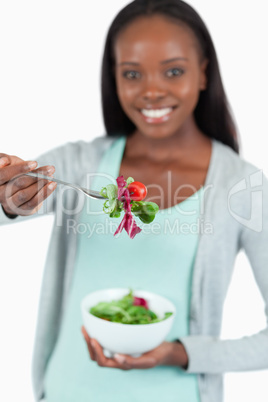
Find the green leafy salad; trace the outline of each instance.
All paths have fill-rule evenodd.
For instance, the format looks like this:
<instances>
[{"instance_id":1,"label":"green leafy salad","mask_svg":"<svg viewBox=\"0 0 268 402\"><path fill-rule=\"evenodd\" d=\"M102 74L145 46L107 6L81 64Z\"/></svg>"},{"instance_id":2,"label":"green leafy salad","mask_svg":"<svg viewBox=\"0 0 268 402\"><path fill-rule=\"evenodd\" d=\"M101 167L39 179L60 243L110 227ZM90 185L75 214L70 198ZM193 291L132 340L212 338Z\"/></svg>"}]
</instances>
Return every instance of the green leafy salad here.
<instances>
[{"instance_id":1,"label":"green leafy salad","mask_svg":"<svg viewBox=\"0 0 268 402\"><path fill-rule=\"evenodd\" d=\"M108 214L112 218L119 218L122 212L124 212L124 216L119 226L114 235L120 233L124 228L132 240L135 236L135 235L141 232L141 228L139 228L134 219L133 214L139 218L143 223L148 224L154 220L155 216L159 209L158 205L156 203L143 201L147 194L147 189L144 184L136 181L131 176L125 181L122 175L116 179L117 185L109 184L101 189L100 193L106 200L103 207L103 211Z\"/></svg>"},{"instance_id":2,"label":"green leafy salad","mask_svg":"<svg viewBox=\"0 0 268 402\"><path fill-rule=\"evenodd\" d=\"M125 324L145 324L156 323L164 320L169 317L174 313L170 312L166 312L164 318L160 319L154 312L150 310L148 306L148 302L143 298L138 297L134 296L132 290L128 294L119 300L108 302L101 302L91 308L89 311L92 315L105 320Z\"/></svg>"}]
</instances>

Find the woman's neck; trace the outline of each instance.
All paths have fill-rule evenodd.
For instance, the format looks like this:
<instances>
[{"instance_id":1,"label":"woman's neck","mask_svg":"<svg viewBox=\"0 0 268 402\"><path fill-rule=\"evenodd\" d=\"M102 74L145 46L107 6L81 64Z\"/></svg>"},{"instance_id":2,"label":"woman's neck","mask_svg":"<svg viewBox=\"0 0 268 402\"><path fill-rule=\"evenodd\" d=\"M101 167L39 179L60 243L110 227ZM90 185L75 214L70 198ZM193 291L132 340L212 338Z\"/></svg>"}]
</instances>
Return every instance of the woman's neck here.
<instances>
[{"instance_id":1,"label":"woman's neck","mask_svg":"<svg viewBox=\"0 0 268 402\"><path fill-rule=\"evenodd\" d=\"M160 139L156 138L150 138L137 130L128 138L124 156L127 158L145 158L152 161L159 162L164 162L168 160L177 160L187 153L192 154L204 146L208 145L210 139L199 130L195 123L189 127L169 137Z\"/></svg>"}]
</instances>

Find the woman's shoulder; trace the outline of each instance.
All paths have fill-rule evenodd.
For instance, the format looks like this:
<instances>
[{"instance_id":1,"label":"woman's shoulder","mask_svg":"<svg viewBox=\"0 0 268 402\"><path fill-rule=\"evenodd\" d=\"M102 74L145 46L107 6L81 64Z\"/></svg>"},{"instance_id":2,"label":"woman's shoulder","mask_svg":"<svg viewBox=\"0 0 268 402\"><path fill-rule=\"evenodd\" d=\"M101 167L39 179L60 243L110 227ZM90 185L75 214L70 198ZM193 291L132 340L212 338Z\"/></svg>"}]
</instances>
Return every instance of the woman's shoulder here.
<instances>
[{"instance_id":1,"label":"woman's shoulder","mask_svg":"<svg viewBox=\"0 0 268 402\"><path fill-rule=\"evenodd\" d=\"M112 145L112 143L119 137L99 136L89 141L81 140L74 142L70 142L64 145L67 149L68 148L74 152L82 154L85 153L91 152L98 153L102 154L108 147Z\"/></svg>"},{"instance_id":2,"label":"woman's shoulder","mask_svg":"<svg viewBox=\"0 0 268 402\"><path fill-rule=\"evenodd\" d=\"M49 150L44 154L40 156L41 158L45 155L55 155L62 156L66 157L66 155L70 155L73 159L84 155L88 155L92 153L101 154L119 137L100 136L88 141L82 140L74 141L70 141Z\"/></svg>"},{"instance_id":3,"label":"woman's shoulder","mask_svg":"<svg viewBox=\"0 0 268 402\"><path fill-rule=\"evenodd\" d=\"M81 171L92 171L97 166L106 150L109 148L118 137L114 137L102 136L103 137L98 137L90 141L81 140L73 142L68 142L62 145L52 149L41 155L37 158L39 166L42 166L50 164L54 165L57 172L61 177L64 177L70 181L77 180L77 177Z\"/></svg>"},{"instance_id":4,"label":"woman's shoulder","mask_svg":"<svg viewBox=\"0 0 268 402\"><path fill-rule=\"evenodd\" d=\"M231 211L231 216L252 216L252 221L259 220L252 215L252 204L254 200L254 212L258 216L259 212L262 211L262 206L268 202L268 179L264 174L262 169L246 160L229 147L217 141L214 141L215 150L214 157L214 170L211 174L211 178L210 182L215 190L214 194L217 200L223 199L226 206L226 200L228 204L228 217ZM242 221L244 219L238 218ZM268 215L267 222L268 224Z\"/></svg>"},{"instance_id":5,"label":"woman's shoulder","mask_svg":"<svg viewBox=\"0 0 268 402\"><path fill-rule=\"evenodd\" d=\"M222 177L228 178L229 177L232 181L253 174L262 170L261 168L246 160L240 154L236 153L233 149L226 145L216 140L213 140L214 150L215 148L214 159L215 164L218 168L218 171Z\"/></svg>"},{"instance_id":6,"label":"woman's shoulder","mask_svg":"<svg viewBox=\"0 0 268 402\"><path fill-rule=\"evenodd\" d=\"M213 201L215 215L220 221L222 225L223 220L226 225L231 225L230 228L234 229L234 224L243 232L249 228L256 232L258 232L264 221L266 226L268 225L268 210L264 219L263 207L268 201L268 181L261 168L251 163L235 152L229 146L225 145L213 139L214 149L214 160L209 183L212 187ZM221 214L218 213L221 206Z\"/></svg>"}]
</instances>

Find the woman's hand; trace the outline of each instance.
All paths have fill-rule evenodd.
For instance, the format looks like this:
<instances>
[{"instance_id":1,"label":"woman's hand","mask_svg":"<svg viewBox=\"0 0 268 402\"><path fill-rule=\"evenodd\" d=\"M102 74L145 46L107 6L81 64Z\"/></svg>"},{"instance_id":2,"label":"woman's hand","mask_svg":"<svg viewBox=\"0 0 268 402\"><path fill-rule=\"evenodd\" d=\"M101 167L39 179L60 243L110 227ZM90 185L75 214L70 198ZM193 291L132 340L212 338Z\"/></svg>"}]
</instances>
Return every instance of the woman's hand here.
<instances>
[{"instance_id":1,"label":"woman's hand","mask_svg":"<svg viewBox=\"0 0 268 402\"><path fill-rule=\"evenodd\" d=\"M162 365L169 365L181 367L186 367L188 363L188 356L182 344L175 342L164 342L153 350L135 358L128 355L115 354L113 358L108 358L103 354L103 350L99 343L88 335L84 326L82 326L81 330L87 344L90 357L92 360L96 361L99 366L104 367L118 368L123 370L138 369L147 369Z\"/></svg>"},{"instance_id":2,"label":"woman's hand","mask_svg":"<svg viewBox=\"0 0 268 402\"><path fill-rule=\"evenodd\" d=\"M39 179L27 176L22 176L16 179L13 177L32 171L41 173L49 176L53 175L55 168L52 166L46 166L35 169L37 166L37 162L31 161L25 161L15 156L0 153L0 202L6 214L11 215L18 215L27 216L36 213L41 207L44 200L53 192L56 187L56 184L43 179Z\"/></svg>"}]
</instances>

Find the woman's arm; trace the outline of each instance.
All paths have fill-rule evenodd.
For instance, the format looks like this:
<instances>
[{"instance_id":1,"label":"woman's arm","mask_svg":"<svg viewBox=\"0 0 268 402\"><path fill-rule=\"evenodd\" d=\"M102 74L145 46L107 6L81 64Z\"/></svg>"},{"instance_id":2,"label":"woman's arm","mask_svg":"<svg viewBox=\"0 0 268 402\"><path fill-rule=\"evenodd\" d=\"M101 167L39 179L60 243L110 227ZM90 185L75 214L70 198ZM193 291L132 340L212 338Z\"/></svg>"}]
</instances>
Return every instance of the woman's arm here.
<instances>
[{"instance_id":1,"label":"woman's arm","mask_svg":"<svg viewBox=\"0 0 268 402\"><path fill-rule=\"evenodd\" d=\"M104 137L99 137L90 142L81 141L71 142L59 147L53 149L45 153L37 158L38 167L47 166L55 166L55 177L67 181L67 182L80 184L80 181L88 174L91 176L95 172L98 165L103 154L106 150L113 142L117 137L112 138ZM53 194L52 196L47 196L41 208L34 214L26 216L19 216L14 219L10 219L3 210L3 209L0 205L0 224L7 224L46 214L50 214L56 212L57 198L62 202L62 197L57 197L60 192L60 185ZM13 215L14 211L6 210L7 213ZM6 180L2 179L2 185ZM1 175L1 166L0 168L0 177ZM59 209L62 209L59 204ZM35 179L29 178L30 180Z\"/></svg>"},{"instance_id":2,"label":"woman's arm","mask_svg":"<svg viewBox=\"0 0 268 402\"><path fill-rule=\"evenodd\" d=\"M92 360L96 362L99 366L104 367L116 368L124 370L137 369L147 369L162 365L182 367L186 369L188 362L188 358L184 346L179 342L164 342L154 349L153 350L143 354L139 357L133 357L129 355L115 354L113 358L107 358L104 354L101 346L96 339L92 339L86 331L85 327L82 327L81 330L87 345L89 355Z\"/></svg>"},{"instance_id":3,"label":"woman's arm","mask_svg":"<svg viewBox=\"0 0 268 402\"><path fill-rule=\"evenodd\" d=\"M257 370L268 369L268 326L261 331L251 336L246 336L239 339L229 340L221 340L217 337L205 336L188 336L180 338L184 346L189 357L189 363L187 371L193 373L210 373L214 374L228 372ZM251 213L251 217L262 222L262 224L257 231L245 226L241 226L240 246L248 257L255 279L265 303L265 309L266 317L268 317L268 182L267 178L263 176L263 184L249 193L244 199L246 206ZM258 193L258 197L254 193L257 189Z\"/></svg>"},{"instance_id":4,"label":"woman's arm","mask_svg":"<svg viewBox=\"0 0 268 402\"><path fill-rule=\"evenodd\" d=\"M56 169L52 166L46 166L37 168L37 162L33 161L29 161L27 162L15 156L0 154L0 201L3 211L8 218L12 219L18 215L25 216L33 215L35 213L40 209L44 200L52 193L55 188L54 183L50 183L46 180L40 180L27 176L23 174L33 171L48 175L52 175Z\"/></svg>"},{"instance_id":5,"label":"woman's arm","mask_svg":"<svg viewBox=\"0 0 268 402\"><path fill-rule=\"evenodd\" d=\"M24 216L30 216L37 212L41 207L43 202L54 190L55 186L51 187L52 183L48 183L47 180L40 180L26 176L21 176L25 173L32 171L38 172L49 176L53 174L55 170L53 166L45 166L37 168L37 162L33 161L29 161L27 162L15 156L0 154L0 197L1 209L0 222L3 223L7 220L14 219L19 215Z\"/></svg>"},{"instance_id":6,"label":"woman's arm","mask_svg":"<svg viewBox=\"0 0 268 402\"><path fill-rule=\"evenodd\" d=\"M25 176L11 182L9 181L16 175L33 171L41 173L48 176L55 174L55 176L71 182L77 178L77 173L79 169L82 141L75 143L69 143L51 150L43 154L37 158L38 168L28 168L26 162L15 156L6 155L2 154L4 163L0 167L0 224L7 224L24 220L46 214L50 214L55 212L56 196L59 191L55 191L55 195L51 196L56 187L49 188L49 183L45 180Z\"/></svg>"}]
</instances>

